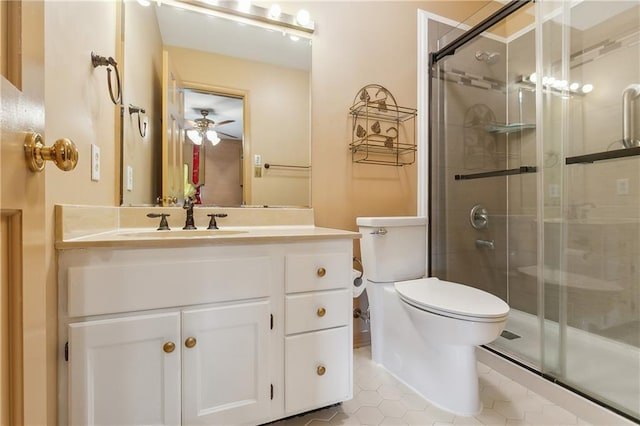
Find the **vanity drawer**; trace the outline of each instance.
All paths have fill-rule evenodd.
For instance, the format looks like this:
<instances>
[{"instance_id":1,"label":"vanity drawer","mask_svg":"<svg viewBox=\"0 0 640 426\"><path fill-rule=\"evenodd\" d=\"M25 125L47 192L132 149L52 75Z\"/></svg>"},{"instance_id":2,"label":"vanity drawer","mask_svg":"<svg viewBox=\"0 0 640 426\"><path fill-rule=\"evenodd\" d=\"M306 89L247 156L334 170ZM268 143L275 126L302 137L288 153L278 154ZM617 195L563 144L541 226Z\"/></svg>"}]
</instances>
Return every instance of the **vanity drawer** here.
<instances>
[{"instance_id":1,"label":"vanity drawer","mask_svg":"<svg viewBox=\"0 0 640 426\"><path fill-rule=\"evenodd\" d=\"M285 326L285 334L291 334L348 325L352 315L352 292L348 289L322 292L317 292L288 295L285 298L286 315Z\"/></svg>"},{"instance_id":2,"label":"vanity drawer","mask_svg":"<svg viewBox=\"0 0 640 426\"><path fill-rule=\"evenodd\" d=\"M351 367L352 352L349 326L288 337L285 340L285 409L287 413L291 414L324 406L352 398L351 384L352 382Z\"/></svg>"},{"instance_id":3,"label":"vanity drawer","mask_svg":"<svg viewBox=\"0 0 640 426\"><path fill-rule=\"evenodd\" d=\"M285 256L285 291L289 293L320 290L324 290L349 287L349 283L351 268L351 257L349 252L333 252L331 253L297 254L290 254Z\"/></svg>"},{"instance_id":4,"label":"vanity drawer","mask_svg":"<svg viewBox=\"0 0 640 426\"><path fill-rule=\"evenodd\" d=\"M274 278L272 258L266 256L248 257L222 259L174 260L160 262L156 264L144 263L137 259L129 262L117 262L67 267L66 278L68 285L67 303L69 317L97 315L237 300L270 296Z\"/></svg>"}]
</instances>

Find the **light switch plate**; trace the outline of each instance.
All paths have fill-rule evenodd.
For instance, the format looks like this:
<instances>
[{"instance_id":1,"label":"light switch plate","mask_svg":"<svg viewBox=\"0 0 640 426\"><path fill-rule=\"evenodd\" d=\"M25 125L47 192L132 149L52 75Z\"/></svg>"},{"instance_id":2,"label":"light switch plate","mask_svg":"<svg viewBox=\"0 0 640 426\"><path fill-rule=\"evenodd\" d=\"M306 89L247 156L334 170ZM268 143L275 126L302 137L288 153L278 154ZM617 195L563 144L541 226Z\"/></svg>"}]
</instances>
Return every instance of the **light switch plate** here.
<instances>
[{"instance_id":1,"label":"light switch plate","mask_svg":"<svg viewBox=\"0 0 640 426\"><path fill-rule=\"evenodd\" d=\"M617 195L628 195L629 193L629 179L627 178L623 178L621 179L617 179L616 182L616 191Z\"/></svg>"},{"instance_id":2,"label":"light switch plate","mask_svg":"<svg viewBox=\"0 0 640 426\"><path fill-rule=\"evenodd\" d=\"M133 191L133 170L132 166L127 166L126 183L126 188L129 192Z\"/></svg>"},{"instance_id":3,"label":"light switch plate","mask_svg":"<svg viewBox=\"0 0 640 426\"><path fill-rule=\"evenodd\" d=\"M91 146L91 181L100 181L100 149L97 145L93 144Z\"/></svg>"}]
</instances>

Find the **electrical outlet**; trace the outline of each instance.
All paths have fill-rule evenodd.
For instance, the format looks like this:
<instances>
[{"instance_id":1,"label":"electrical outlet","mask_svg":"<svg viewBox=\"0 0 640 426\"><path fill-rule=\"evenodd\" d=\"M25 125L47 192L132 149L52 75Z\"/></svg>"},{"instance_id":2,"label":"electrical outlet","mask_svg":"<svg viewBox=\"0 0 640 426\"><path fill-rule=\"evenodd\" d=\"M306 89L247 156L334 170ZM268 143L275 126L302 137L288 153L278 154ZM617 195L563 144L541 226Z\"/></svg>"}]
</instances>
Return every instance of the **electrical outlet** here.
<instances>
[{"instance_id":1,"label":"electrical outlet","mask_svg":"<svg viewBox=\"0 0 640 426\"><path fill-rule=\"evenodd\" d=\"M255 156L254 154L254 165L257 166L261 166L262 164L262 160L261 155L256 154Z\"/></svg>"},{"instance_id":2,"label":"electrical outlet","mask_svg":"<svg viewBox=\"0 0 640 426\"><path fill-rule=\"evenodd\" d=\"M624 178L622 179L617 179L616 182L616 191L617 195L628 195L629 191L629 180L628 178Z\"/></svg>"},{"instance_id":3,"label":"electrical outlet","mask_svg":"<svg viewBox=\"0 0 640 426\"><path fill-rule=\"evenodd\" d=\"M91 146L91 181L100 181L100 149L97 145L93 144Z\"/></svg>"},{"instance_id":4,"label":"electrical outlet","mask_svg":"<svg viewBox=\"0 0 640 426\"><path fill-rule=\"evenodd\" d=\"M126 183L126 188L129 192L133 191L133 169L131 166L127 166Z\"/></svg>"},{"instance_id":5,"label":"electrical outlet","mask_svg":"<svg viewBox=\"0 0 640 426\"><path fill-rule=\"evenodd\" d=\"M548 188L548 193L550 198L559 198L560 196L560 185L558 184L550 184Z\"/></svg>"}]
</instances>

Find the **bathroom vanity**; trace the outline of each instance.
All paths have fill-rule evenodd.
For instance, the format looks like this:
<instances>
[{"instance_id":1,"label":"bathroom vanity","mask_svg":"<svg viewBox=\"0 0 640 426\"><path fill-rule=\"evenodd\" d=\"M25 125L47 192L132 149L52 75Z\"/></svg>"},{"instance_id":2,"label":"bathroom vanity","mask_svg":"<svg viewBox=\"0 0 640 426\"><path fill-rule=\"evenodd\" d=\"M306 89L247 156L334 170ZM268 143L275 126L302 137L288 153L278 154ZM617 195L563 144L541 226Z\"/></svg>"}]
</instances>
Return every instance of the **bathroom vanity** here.
<instances>
[{"instance_id":1,"label":"bathroom vanity","mask_svg":"<svg viewBox=\"0 0 640 426\"><path fill-rule=\"evenodd\" d=\"M60 424L90 424L260 424L352 398L352 309L351 282L352 241L358 234L308 225L224 227L218 232L154 231L150 229L124 228L76 237L58 233Z\"/></svg>"}]
</instances>

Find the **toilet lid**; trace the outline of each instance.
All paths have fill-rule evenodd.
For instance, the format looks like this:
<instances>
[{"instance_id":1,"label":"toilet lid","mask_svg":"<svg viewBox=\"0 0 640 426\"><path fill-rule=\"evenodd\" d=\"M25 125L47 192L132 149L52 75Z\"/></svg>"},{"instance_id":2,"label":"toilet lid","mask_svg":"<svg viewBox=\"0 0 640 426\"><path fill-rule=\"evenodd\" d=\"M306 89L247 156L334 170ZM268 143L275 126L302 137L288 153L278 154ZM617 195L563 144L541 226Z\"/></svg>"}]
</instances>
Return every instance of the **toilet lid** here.
<instances>
[{"instance_id":1,"label":"toilet lid","mask_svg":"<svg viewBox=\"0 0 640 426\"><path fill-rule=\"evenodd\" d=\"M446 316L474 321L498 321L505 318L509 311L509 306L502 299L487 292L468 286L441 280L436 277L397 282L393 285L402 299L420 309Z\"/></svg>"}]
</instances>

